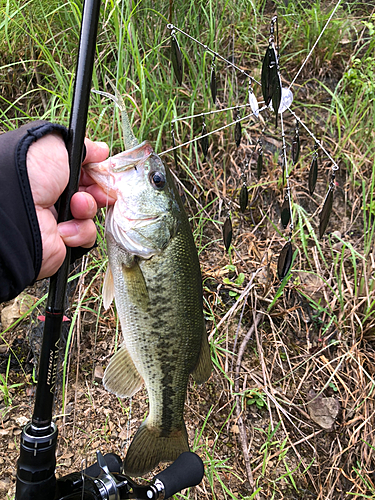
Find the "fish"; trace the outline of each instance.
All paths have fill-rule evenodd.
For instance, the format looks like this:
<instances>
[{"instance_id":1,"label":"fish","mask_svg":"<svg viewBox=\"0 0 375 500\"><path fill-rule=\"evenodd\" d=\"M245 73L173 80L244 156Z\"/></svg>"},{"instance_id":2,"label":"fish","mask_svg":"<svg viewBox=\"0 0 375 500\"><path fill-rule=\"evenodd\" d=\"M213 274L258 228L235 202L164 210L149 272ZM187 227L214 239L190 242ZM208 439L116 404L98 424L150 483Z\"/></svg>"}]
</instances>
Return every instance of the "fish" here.
<instances>
[{"instance_id":1,"label":"fish","mask_svg":"<svg viewBox=\"0 0 375 500\"><path fill-rule=\"evenodd\" d=\"M131 397L145 384L149 401L148 415L137 431L128 449L123 466L124 473L133 476L140 476L154 469L160 462L173 461L182 453L189 450L188 437L184 420L184 409L190 373L197 384L202 384L210 377L212 368L210 350L203 312L203 294L201 273L197 251L187 215L170 171L146 140L139 145L132 131L122 98L117 93L114 99L122 112L125 151L99 163L91 163L84 167L90 176L117 201L108 209L106 217L106 236L109 264L103 283L103 304L108 309L114 297L123 335L123 342L105 370L103 380L104 388L122 398Z\"/></svg>"}]
</instances>

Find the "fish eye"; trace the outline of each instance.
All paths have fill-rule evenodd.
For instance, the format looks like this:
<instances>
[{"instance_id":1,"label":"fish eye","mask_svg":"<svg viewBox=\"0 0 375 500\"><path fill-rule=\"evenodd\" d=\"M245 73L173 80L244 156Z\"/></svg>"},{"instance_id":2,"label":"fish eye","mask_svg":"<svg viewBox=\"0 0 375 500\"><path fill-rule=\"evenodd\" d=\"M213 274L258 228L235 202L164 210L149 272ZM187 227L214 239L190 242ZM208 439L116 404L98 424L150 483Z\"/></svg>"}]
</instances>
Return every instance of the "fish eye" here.
<instances>
[{"instance_id":1,"label":"fish eye","mask_svg":"<svg viewBox=\"0 0 375 500\"><path fill-rule=\"evenodd\" d=\"M158 171L155 171L150 173L150 179L151 183L156 189L160 190L164 188L166 183L166 179L163 173L162 173Z\"/></svg>"}]
</instances>

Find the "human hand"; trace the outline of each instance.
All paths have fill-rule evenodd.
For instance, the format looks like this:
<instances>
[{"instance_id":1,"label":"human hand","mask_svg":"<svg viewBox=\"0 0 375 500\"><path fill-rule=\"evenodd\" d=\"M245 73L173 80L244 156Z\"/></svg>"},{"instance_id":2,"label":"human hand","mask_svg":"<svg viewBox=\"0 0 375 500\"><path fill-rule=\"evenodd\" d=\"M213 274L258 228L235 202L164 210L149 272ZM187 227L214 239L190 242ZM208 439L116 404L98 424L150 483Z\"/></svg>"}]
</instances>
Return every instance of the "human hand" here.
<instances>
[{"instance_id":1,"label":"human hand","mask_svg":"<svg viewBox=\"0 0 375 500\"><path fill-rule=\"evenodd\" d=\"M96 228L92 219L95 215L98 207L114 204L114 200L106 195L85 172L82 172L80 181L79 191L72 196L70 207L74 219L57 224L57 215L54 205L64 190L69 180L69 171L68 154L63 140L59 134L51 133L39 139L30 146L27 155L27 167L30 185L40 229L43 251L42 264L37 280L50 276L55 273L64 261L66 250L65 246L89 248L94 245L96 238ZM104 143L95 142L85 139L86 153L84 164L90 162L99 162L105 160L108 155L108 146Z\"/></svg>"}]
</instances>

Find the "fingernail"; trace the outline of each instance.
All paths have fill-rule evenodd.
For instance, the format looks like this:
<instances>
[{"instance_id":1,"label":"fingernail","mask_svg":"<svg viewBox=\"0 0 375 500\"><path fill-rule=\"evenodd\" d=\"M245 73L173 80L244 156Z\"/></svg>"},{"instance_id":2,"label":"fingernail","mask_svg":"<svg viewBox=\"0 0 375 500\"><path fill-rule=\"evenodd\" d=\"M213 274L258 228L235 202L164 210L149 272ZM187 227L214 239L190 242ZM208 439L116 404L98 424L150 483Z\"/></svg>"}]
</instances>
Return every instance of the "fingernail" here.
<instances>
[{"instance_id":1,"label":"fingernail","mask_svg":"<svg viewBox=\"0 0 375 500\"><path fill-rule=\"evenodd\" d=\"M90 212L94 211L95 210L96 212L96 203L93 197L89 193L85 193L89 196L87 196L88 208Z\"/></svg>"},{"instance_id":2,"label":"fingernail","mask_svg":"<svg viewBox=\"0 0 375 500\"><path fill-rule=\"evenodd\" d=\"M80 233L79 232L79 225L73 222L69 221L58 224L58 231L61 237L65 238L75 236Z\"/></svg>"},{"instance_id":3,"label":"fingernail","mask_svg":"<svg viewBox=\"0 0 375 500\"><path fill-rule=\"evenodd\" d=\"M106 142L96 141L95 144L101 149L108 149L108 146Z\"/></svg>"}]
</instances>

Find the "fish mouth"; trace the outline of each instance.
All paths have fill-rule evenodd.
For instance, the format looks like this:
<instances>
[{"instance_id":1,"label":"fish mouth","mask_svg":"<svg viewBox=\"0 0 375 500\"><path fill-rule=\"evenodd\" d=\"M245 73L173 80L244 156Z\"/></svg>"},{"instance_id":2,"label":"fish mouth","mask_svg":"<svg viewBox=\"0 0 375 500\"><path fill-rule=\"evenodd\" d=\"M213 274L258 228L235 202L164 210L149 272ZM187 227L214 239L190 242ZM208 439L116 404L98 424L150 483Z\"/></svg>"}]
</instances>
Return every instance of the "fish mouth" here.
<instances>
[{"instance_id":1,"label":"fish mouth","mask_svg":"<svg viewBox=\"0 0 375 500\"><path fill-rule=\"evenodd\" d=\"M158 219L162 216L159 215L155 216L150 215L138 216L140 215L135 216L135 214L132 218L132 216L124 216L124 220L125 219L130 222L136 222L141 221L139 222L146 221L153 221Z\"/></svg>"},{"instance_id":2,"label":"fish mouth","mask_svg":"<svg viewBox=\"0 0 375 500\"><path fill-rule=\"evenodd\" d=\"M158 222L163 217L162 215L154 216L147 215L141 216L138 215L133 217L131 216L124 216L124 218L129 229L127 230L132 230L152 224Z\"/></svg>"}]
</instances>

